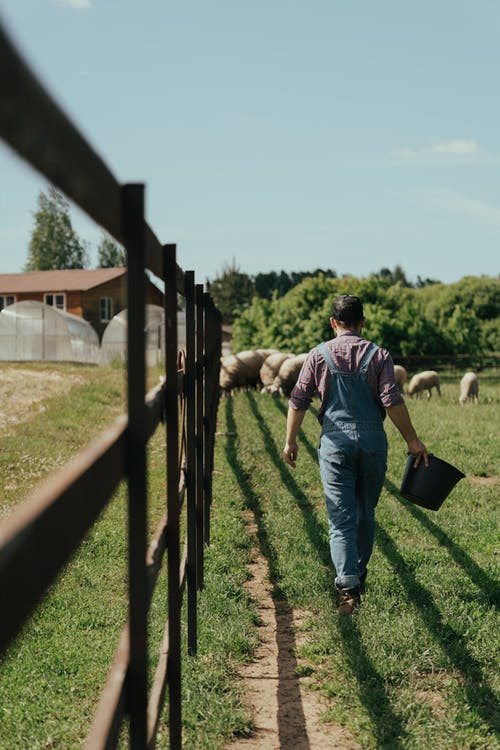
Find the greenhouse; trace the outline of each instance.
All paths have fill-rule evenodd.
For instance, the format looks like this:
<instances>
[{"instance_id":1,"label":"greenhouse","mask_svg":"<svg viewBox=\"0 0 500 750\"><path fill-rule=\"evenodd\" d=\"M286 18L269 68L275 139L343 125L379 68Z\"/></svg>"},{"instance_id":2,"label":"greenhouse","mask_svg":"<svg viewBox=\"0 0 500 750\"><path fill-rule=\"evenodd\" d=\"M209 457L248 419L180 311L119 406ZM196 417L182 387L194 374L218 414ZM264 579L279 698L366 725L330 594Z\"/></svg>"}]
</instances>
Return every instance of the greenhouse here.
<instances>
[{"instance_id":1,"label":"greenhouse","mask_svg":"<svg viewBox=\"0 0 500 750\"><path fill-rule=\"evenodd\" d=\"M97 363L99 358L99 341L97 333L88 322L77 316L36 301L20 301L6 307L0 312L0 361L60 361L86 363Z\"/></svg>"},{"instance_id":2,"label":"greenhouse","mask_svg":"<svg viewBox=\"0 0 500 750\"><path fill-rule=\"evenodd\" d=\"M100 359L100 365L108 365L114 362L124 362L126 358L127 336L127 310L123 310L113 317L104 332L101 344ZM159 305L146 304L146 322L145 326L146 338L146 366L154 366L164 361L165 355L164 347L165 335L164 310ZM178 349L184 348L186 339L185 330L185 315L184 311L178 311Z\"/></svg>"}]
</instances>

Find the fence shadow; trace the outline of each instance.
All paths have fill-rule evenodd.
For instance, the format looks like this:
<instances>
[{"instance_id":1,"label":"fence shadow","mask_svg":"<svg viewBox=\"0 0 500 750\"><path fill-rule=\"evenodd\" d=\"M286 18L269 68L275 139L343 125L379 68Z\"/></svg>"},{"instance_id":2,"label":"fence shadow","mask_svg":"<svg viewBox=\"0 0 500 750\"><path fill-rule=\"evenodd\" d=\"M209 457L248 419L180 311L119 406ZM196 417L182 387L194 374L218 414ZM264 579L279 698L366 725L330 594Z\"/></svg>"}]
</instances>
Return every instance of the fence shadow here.
<instances>
[{"instance_id":1,"label":"fence shadow","mask_svg":"<svg viewBox=\"0 0 500 750\"><path fill-rule=\"evenodd\" d=\"M436 524L430 519L426 513L416 506L402 498L397 487L386 477L385 487L393 496L401 502L412 516L434 536L440 545L446 547L453 560L461 567L471 580L483 593L488 603L498 607L500 602L500 585L493 579L462 549Z\"/></svg>"},{"instance_id":2,"label":"fence shadow","mask_svg":"<svg viewBox=\"0 0 500 750\"><path fill-rule=\"evenodd\" d=\"M406 735L401 718L395 714L391 706L384 681L371 662L362 639L362 635L354 620L340 617L333 621L338 623L338 629L343 641L343 651L350 669L358 681L360 700L370 716L376 737L377 747L389 747L393 750L400 750L403 746L401 741ZM326 560L332 571L332 611L336 603L336 597L333 586L333 573L328 544L325 540L325 533L316 516L315 510L288 470L265 419L261 413L254 395L247 392L245 396L261 433L270 458L278 469L284 485L296 501L304 516L305 524L311 543L315 547L322 562ZM317 461L317 452L302 432L301 441L313 458ZM286 416L286 410L279 400L275 400L276 407Z\"/></svg>"},{"instance_id":3,"label":"fence shadow","mask_svg":"<svg viewBox=\"0 0 500 750\"><path fill-rule=\"evenodd\" d=\"M298 750L310 750L309 742L299 683L296 673L297 663L295 655L296 650L293 623L293 610L282 591L276 587L274 603L276 615L276 637L278 653L277 718L280 747L286 748L289 743L289 732L290 716L292 716L295 731L294 748ZM227 430L231 435L226 444L226 458L243 493L247 508L254 514L257 526L257 537L261 552L268 562L271 583L276 584L278 577L277 557L275 548L269 538L259 497L252 488L251 481L239 457L237 446L238 434L233 409L233 399L227 398L225 402L225 414Z\"/></svg>"},{"instance_id":4,"label":"fence shadow","mask_svg":"<svg viewBox=\"0 0 500 750\"><path fill-rule=\"evenodd\" d=\"M358 681L359 699L367 711L373 724L376 748L389 748L393 750L402 750L406 745L404 740L407 735L402 719L394 711L391 705L384 680L374 666L368 655L363 641L361 632L355 618L342 617L338 617L338 629L343 641L343 653L349 668Z\"/></svg>"},{"instance_id":5,"label":"fence shadow","mask_svg":"<svg viewBox=\"0 0 500 750\"><path fill-rule=\"evenodd\" d=\"M379 525L377 532L378 547L398 574L408 597L419 609L420 614L428 629L439 644L449 660L450 664L462 675L464 687L470 706L493 731L498 731L500 727L498 720L498 705L494 693L486 683L480 664L470 653L459 635L451 626L444 622L440 612L430 592L417 581L410 566L399 551L394 541L385 528Z\"/></svg>"},{"instance_id":6,"label":"fence shadow","mask_svg":"<svg viewBox=\"0 0 500 750\"><path fill-rule=\"evenodd\" d=\"M255 396L248 391L245 396L251 411L256 421L262 436L267 453L278 470L283 484L294 499L302 514L307 532L313 548L318 553L321 563L327 566L331 565L329 549L326 539L326 527L321 524L317 517L315 508L293 477L282 456L281 450L276 443L264 417L260 411ZM306 443L302 432L300 441ZM317 452L314 450L314 457L317 462Z\"/></svg>"},{"instance_id":7,"label":"fence shadow","mask_svg":"<svg viewBox=\"0 0 500 750\"><path fill-rule=\"evenodd\" d=\"M469 652L454 629L442 621L441 615L430 593L417 582L410 568L383 527L378 526L377 539L380 549L400 576L409 598L418 603L425 622L430 631L439 642L453 665L464 677L465 687L470 704L493 730L498 731L498 723L495 694L485 683L480 664ZM362 637L355 621L339 620L339 630L346 646L345 653L353 672L358 678L361 700L370 713L377 731L377 747L401 748L400 738L404 737L404 730L399 717L392 713L383 681L372 665L362 643ZM453 558L464 570L485 595L489 602L495 603L498 597L497 588L489 576L435 524L418 508L405 502L401 497L396 486L387 478L385 485L389 492L402 501L415 518L431 532L441 544L445 545ZM266 441L266 445L273 460L283 462L264 419L260 414L257 420ZM301 442L312 457L317 457L317 452L302 432ZM277 409L286 417L286 407L276 399ZM294 493L292 478L286 485Z\"/></svg>"},{"instance_id":8,"label":"fence shadow","mask_svg":"<svg viewBox=\"0 0 500 750\"><path fill-rule=\"evenodd\" d=\"M313 461L318 462L318 452L317 447L315 448L308 439L302 429L300 435L300 441ZM274 398L274 404L276 407L286 419L287 413L287 409L281 400ZM319 441L319 432L318 434L318 443ZM310 411L313 409L310 407Z\"/></svg>"}]
</instances>

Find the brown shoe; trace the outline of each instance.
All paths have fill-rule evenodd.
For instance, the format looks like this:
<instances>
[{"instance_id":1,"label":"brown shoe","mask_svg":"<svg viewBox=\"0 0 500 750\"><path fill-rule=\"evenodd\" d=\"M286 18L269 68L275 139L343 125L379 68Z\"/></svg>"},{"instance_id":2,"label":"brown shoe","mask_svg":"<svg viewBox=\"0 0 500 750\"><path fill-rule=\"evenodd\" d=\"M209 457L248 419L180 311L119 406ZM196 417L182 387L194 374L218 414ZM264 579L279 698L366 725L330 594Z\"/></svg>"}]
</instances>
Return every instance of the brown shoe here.
<instances>
[{"instance_id":1,"label":"brown shoe","mask_svg":"<svg viewBox=\"0 0 500 750\"><path fill-rule=\"evenodd\" d=\"M360 586L357 586L353 588L349 588L339 589L339 603L338 612L347 615L351 615L356 608L361 604Z\"/></svg>"}]
</instances>

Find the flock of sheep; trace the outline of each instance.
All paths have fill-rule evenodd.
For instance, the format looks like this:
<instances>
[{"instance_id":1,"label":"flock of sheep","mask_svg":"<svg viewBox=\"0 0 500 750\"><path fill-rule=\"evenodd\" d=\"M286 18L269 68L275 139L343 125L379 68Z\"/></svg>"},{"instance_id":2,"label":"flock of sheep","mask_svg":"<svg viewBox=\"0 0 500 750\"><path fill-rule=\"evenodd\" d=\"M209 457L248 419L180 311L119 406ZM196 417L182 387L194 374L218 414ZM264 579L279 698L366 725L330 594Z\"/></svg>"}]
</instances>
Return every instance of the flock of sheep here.
<instances>
[{"instance_id":1,"label":"flock of sheep","mask_svg":"<svg viewBox=\"0 0 500 750\"><path fill-rule=\"evenodd\" d=\"M260 388L264 392L289 396L297 380L299 373L308 353L304 353L297 355L281 352L275 349L258 349L256 350L247 350L221 358L220 381L220 387L224 393L230 393L234 388L243 387Z\"/></svg>"},{"instance_id":2,"label":"flock of sheep","mask_svg":"<svg viewBox=\"0 0 500 750\"><path fill-rule=\"evenodd\" d=\"M235 388L260 388L261 392L289 397L308 353L294 354L281 352L275 349L257 349L244 351L222 357L219 382L221 390L228 395ZM430 370L417 373L411 379L406 390L407 396L419 398L425 390L430 399L432 387L441 395L439 374L435 371ZM473 371L464 373L460 383L459 403L463 405L469 400L478 403L478 377ZM395 379L402 393L406 392L404 387L408 377L406 369L399 365L394 365Z\"/></svg>"}]
</instances>

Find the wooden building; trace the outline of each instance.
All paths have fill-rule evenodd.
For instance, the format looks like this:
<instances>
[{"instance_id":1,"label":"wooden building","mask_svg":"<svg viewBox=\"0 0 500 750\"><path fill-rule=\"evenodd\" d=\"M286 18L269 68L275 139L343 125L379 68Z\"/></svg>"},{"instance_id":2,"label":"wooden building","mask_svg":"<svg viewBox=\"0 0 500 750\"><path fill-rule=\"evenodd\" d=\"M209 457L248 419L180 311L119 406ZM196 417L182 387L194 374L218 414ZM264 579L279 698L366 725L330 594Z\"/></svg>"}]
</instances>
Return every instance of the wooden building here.
<instances>
[{"instance_id":1,"label":"wooden building","mask_svg":"<svg viewBox=\"0 0 500 750\"><path fill-rule=\"evenodd\" d=\"M69 270L37 271L13 274L0 274L0 310L13 303L28 300L38 301L81 317L92 325L101 339L105 328L113 317L127 307L126 296L126 288L127 268L100 268L95 270L73 269ZM163 305L163 292L146 278L146 302L150 304Z\"/></svg>"}]
</instances>

